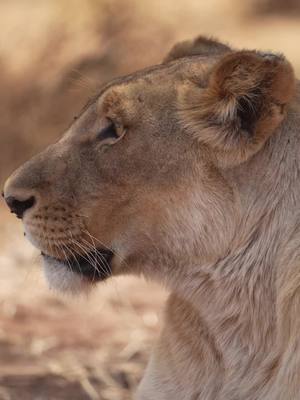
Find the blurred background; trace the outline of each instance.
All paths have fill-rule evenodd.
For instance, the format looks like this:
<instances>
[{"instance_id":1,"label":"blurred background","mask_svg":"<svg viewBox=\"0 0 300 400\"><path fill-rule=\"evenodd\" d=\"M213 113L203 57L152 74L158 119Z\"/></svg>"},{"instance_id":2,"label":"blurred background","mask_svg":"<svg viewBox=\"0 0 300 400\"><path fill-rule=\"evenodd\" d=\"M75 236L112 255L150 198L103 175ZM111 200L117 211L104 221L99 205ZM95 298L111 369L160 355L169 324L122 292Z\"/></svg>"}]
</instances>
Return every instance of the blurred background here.
<instances>
[{"instance_id":1,"label":"blurred background","mask_svg":"<svg viewBox=\"0 0 300 400\"><path fill-rule=\"evenodd\" d=\"M57 139L90 96L94 94L103 83L113 78L161 61L174 42L202 34L214 36L239 48L257 48L285 53L299 75L300 0L40 0L0 0L0 43L0 187L11 172L32 155ZM157 286L132 278L116 279L101 285L87 298L69 299L51 293L44 282L39 265L39 256L23 237L21 224L9 214L1 201L0 211L0 400L57 400L61 399L122 400L130 399L145 366L152 345L159 331L165 292Z\"/></svg>"}]
</instances>

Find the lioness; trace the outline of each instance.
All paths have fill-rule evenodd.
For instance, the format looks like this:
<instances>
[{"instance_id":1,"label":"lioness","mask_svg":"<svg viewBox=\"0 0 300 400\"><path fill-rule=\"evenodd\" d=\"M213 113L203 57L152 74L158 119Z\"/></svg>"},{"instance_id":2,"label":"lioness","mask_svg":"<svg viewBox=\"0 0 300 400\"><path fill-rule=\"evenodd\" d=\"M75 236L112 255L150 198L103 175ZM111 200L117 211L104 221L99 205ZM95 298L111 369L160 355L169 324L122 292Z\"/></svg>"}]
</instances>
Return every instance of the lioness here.
<instances>
[{"instance_id":1,"label":"lioness","mask_svg":"<svg viewBox=\"0 0 300 400\"><path fill-rule=\"evenodd\" d=\"M171 292L166 308L164 327L137 394L138 400L300 400L300 134L300 101L298 84L291 66L282 55L245 50L237 51L215 40L200 37L195 40L175 45L163 63L108 83L84 109L60 140L17 170L5 184L4 197L12 212L22 219L27 237L42 252L45 273L51 287L72 292L87 288L111 275L136 274L163 283Z\"/></svg>"}]
</instances>

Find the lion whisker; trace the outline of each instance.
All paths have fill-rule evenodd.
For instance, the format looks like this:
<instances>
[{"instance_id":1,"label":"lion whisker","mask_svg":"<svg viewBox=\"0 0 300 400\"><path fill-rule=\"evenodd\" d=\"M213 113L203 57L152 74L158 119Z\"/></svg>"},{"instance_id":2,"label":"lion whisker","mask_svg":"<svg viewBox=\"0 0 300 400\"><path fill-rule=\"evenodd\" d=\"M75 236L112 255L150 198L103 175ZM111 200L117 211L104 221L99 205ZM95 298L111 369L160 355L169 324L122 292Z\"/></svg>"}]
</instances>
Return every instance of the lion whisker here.
<instances>
[{"instance_id":1,"label":"lion whisker","mask_svg":"<svg viewBox=\"0 0 300 400\"><path fill-rule=\"evenodd\" d=\"M102 261L103 272L107 274L107 276L110 275L111 269L108 263L104 257L99 252L98 254L97 249L94 243L93 242L93 246L95 251L96 257L100 257L100 260L98 261ZM89 244L91 244L84 239L82 239L85 243ZM111 251L113 250L108 249ZM108 269L103 269L106 268Z\"/></svg>"},{"instance_id":2,"label":"lion whisker","mask_svg":"<svg viewBox=\"0 0 300 400\"><path fill-rule=\"evenodd\" d=\"M96 271L100 274L101 271L98 268L97 261L96 257L92 254L89 253L89 250L91 250L91 247L84 246L83 243L79 243L77 240L72 237L71 238L72 243L80 249L83 253L82 258L86 260L87 262L93 266ZM70 234L72 233L70 232L69 232ZM107 271L102 271L105 272ZM95 280L95 275L94 278Z\"/></svg>"}]
</instances>

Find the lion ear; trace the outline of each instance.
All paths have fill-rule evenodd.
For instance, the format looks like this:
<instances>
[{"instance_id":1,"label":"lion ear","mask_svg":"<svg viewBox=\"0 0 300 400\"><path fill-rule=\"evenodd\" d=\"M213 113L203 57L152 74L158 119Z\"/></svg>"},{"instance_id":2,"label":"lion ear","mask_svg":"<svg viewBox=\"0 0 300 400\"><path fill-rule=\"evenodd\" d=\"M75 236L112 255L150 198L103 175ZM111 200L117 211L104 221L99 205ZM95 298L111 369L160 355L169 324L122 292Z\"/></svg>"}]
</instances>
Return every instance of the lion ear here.
<instances>
[{"instance_id":1,"label":"lion ear","mask_svg":"<svg viewBox=\"0 0 300 400\"><path fill-rule=\"evenodd\" d=\"M212 38L208 38L203 36L200 36L193 40L185 41L175 44L163 61L165 63L181 58L190 56L199 55L207 56L212 55L218 55L227 53L231 51L230 47Z\"/></svg>"},{"instance_id":2,"label":"lion ear","mask_svg":"<svg viewBox=\"0 0 300 400\"><path fill-rule=\"evenodd\" d=\"M180 114L185 126L202 142L208 144L220 153L226 156L230 164L242 162L258 151L277 128L285 116L286 107L293 97L295 92L295 78L293 70L289 62L281 55L267 54L251 51L240 51L225 55L217 63L209 74L207 87L203 88L197 87L195 83L186 85L180 95Z\"/></svg>"}]
</instances>

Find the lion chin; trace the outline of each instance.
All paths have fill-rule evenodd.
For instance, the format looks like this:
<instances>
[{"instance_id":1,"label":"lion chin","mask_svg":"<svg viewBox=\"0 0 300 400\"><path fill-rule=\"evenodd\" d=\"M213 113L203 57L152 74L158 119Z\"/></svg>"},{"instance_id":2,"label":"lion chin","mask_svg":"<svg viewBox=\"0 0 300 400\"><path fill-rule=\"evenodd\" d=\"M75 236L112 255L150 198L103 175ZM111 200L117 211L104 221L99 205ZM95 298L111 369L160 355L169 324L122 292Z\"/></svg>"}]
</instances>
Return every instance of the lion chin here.
<instances>
[{"instance_id":1,"label":"lion chin","mask_svg":"<svg viewBox=\"0 0 300 400\"><path fill-rule=\"evenodd\" d=\"M65 266L64 263L57 260L43 257L43 269L45 277L48 283L50 289L65 294L73 295L82 294L86 294L90 292L91 288L91 282L83 276L72 271Z\"/></svg>"}]
</instances>

